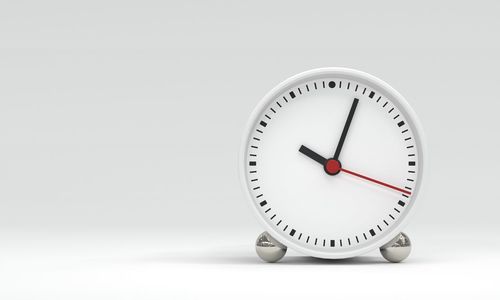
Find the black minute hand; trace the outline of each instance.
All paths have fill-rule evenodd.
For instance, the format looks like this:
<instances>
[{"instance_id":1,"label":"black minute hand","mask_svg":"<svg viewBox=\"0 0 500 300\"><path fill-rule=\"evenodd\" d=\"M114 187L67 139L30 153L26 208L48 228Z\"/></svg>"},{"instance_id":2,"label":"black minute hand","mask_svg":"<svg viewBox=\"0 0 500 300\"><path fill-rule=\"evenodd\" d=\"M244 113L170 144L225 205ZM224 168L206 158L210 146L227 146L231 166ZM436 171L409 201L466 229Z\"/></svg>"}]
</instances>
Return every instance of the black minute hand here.
<instances>
[{"instance_id":1,"label":"black minute hand","mask_svg":"<svg viewBox=\"0 0 500 300\"><path fill-rule=\"evenodd\" d=\"M347 119L344 126L343 130L333 157L334 160L338 160L341 151L348 131L355 112L359 100L358 98L354 98L353 102L350 109Z\"/></svg>"}]
</instances>

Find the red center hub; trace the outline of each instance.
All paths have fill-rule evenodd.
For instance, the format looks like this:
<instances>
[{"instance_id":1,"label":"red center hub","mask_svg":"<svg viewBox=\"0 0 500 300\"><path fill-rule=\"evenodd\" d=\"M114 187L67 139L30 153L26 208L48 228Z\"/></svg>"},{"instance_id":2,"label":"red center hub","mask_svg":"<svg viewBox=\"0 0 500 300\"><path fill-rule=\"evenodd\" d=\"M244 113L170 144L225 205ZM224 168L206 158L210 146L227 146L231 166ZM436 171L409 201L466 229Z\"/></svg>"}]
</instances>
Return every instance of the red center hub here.
<instances>
[{"instance_id":1,"label":"red center hub","mask_svg":"<svg viewBox=\"0 0 500 300\"><path fill-rule=\"evenodd\" d=\"M333 159L328 159L325 164L324 167L326 173L330 175L334 175L338 174L341 170L341 165L340 161Z\"/></svg>"}]
</instances>

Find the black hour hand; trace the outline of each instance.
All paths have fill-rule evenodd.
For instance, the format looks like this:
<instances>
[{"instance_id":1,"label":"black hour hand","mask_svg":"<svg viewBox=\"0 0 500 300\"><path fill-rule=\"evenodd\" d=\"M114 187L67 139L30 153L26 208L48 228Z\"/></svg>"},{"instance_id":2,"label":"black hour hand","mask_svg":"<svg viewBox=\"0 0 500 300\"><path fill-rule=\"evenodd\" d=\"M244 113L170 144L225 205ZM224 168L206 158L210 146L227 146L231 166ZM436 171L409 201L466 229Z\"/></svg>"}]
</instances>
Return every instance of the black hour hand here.
<instances>
[{"instance_id":1,"label":"black hour hand","mask_svg":"<svg viewBox=\"0 0 500 300\"><path fill-rule=\"evenodd\" d=\"M310 158L322 165L324 165L325 164L327 159L318 154L312 150L303 145L302 144L298 151Z\"/></svg>"}]
</instances>

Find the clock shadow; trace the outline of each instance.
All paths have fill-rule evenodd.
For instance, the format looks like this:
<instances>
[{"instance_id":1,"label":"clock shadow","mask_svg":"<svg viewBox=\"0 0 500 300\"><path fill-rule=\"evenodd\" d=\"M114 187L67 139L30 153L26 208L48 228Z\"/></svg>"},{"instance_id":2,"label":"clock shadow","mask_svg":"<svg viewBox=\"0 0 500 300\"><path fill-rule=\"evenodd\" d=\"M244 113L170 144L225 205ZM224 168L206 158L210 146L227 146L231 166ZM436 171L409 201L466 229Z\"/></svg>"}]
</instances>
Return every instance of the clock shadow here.
<instances>
[{"instance_id":1,"label":"clock shadow","mask_svg":"<svg viewBox=\"0 0 500 300\"><path fill-rule=\"evenodd\" d=\"M151 253L147 255L136 257L132 260L143 262L148 262L172 264L183 264L187 265L194 264L219 265L244 265L267 266L280 265L284 266L303 265L359 265L390 264L380 255L374 253L370 253L366 255L353 257L344 259L325 259L302 255L291 248L281 260L275 263L268 263L259 258L254 248L246 244L225 244L219 245L202 246L193 248L177 249L167 249L163 252Z\"/></svg>"},{"instance_id":2,"label":"clock shadow","mask_svg":"<svg viewBox=\"0 0 500 300\"><path fill-rule=\"evenodd\" d=\"M175 254L171 253L167 254L159 254L147 257L142 257L140 260L144 262L146 261L160 263L189 264L203 264L226 265L265 265L269 266L274 265L341 265L361 265L384 264L389 264L382 257L372 256L362 256L344 259L326 259L304 256L285 256L283 259L276 263L267 263L261 260L257 255L247 254L242 254L238 255L232 254L224 255L218 254L188 255L179 253Z\"/></svg>"},{"instance_id":3,"label":"clock shadow","mask_svg":"<svg viewBox=\"0 0 500 300\"><path fill-rule=\"evenodd\" d=\"M387 261L380 257L372 256L361 256L343 259L325 259L313 257L303 256L294 256L286 257L286 256L279 262L283 264L294 265L358 265L381 264L387 264Z\"/></svg>"}]
</instances>

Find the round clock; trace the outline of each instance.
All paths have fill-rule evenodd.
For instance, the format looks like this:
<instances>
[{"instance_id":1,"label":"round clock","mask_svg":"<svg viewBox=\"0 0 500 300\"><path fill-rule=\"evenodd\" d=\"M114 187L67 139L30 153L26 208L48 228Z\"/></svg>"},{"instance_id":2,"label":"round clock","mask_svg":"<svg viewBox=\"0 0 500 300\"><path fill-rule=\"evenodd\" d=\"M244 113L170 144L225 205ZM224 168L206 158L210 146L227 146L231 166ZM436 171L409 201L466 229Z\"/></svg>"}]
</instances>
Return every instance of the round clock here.
<instances>
[{"instance_id":1,"label":"round clock","mask_svg":"<svg viewBox=\"0 0 500 300\"><path fill-rule=\"evenodd\" d=\"M268 243L292 248L307 255L323 258L345 258L359 255L392 242L403 242L407 237L399 234L415 206L424 168L424 153L421 128L415 114L405 99L385 82L364 72L343 68L322 68L305 72L289 78L270 91L261 101L251 115L243 140L240 161L241 178L245 191L259 219L265 227Z\"/></svg>"}]
</instances>

